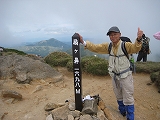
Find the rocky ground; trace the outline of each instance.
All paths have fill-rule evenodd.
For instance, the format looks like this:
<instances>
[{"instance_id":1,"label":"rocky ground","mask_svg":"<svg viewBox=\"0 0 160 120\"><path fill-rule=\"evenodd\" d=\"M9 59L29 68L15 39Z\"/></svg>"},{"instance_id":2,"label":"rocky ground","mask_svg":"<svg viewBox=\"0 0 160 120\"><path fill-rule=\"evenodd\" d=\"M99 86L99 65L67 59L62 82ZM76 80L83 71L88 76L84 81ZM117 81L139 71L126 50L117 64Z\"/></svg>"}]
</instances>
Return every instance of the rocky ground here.
<instances>
[{"instance_id":1,"label":"rocky ground","mask_svg":"<svg viewBox=\"0 0 160 120\"><path fill-rule=\"evenodd\" d=\"M64 75L62 81L56 83L52 83L47 80L35 80L28 84L19 84L13 80L0 80L0 94L4 90L12 90L16 91L22 95L23 99L19 101L20 100L7 99L0 96L0 116L5 120L45 120L46 118L45 112L44 108L47 103L64 103L68 99L74 99L73 73L66 70L66 68L58 68L56 69ZM158 93L158 90L154 84L148 85L146 84L151 82L149 74L133 74L134 80L135 91L134 95L135 101L135 120L160 120L160 93ZM126 120L126 118L120 115L117 109L117 105L115 96L112 89L111 78L108 76L104 77L89 75L83 73L82 78L82 84L83 96L90 95L95 95L99 94L99 95L103 100L113 116L113 120Z\"/></svg>"}]
</instances>

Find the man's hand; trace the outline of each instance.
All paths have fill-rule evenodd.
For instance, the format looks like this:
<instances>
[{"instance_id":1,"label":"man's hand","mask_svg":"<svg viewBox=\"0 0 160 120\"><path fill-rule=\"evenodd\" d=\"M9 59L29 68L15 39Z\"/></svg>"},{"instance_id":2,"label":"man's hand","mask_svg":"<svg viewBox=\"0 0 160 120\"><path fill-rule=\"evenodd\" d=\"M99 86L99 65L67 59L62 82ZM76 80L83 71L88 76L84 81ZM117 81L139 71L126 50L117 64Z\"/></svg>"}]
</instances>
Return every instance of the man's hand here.
<instances>
[{"instance_id":1,"label":"man's hand","mask_svg":"<svg viewBox=\"0 0 160 120\"><path fill-rule=\"evenodd\" d=\"M83 45L84 42L83 37L78 33L76 34L78 34L80 38L80 41Z\"/></svg>"},{"instance_id":2,"label":"man's hand","mask_svg":"<svg viewBox=\"0 0 160 120\"><path fill-rule=\"evenodd\" d=\"M142 38L143 32L138 26L137 38L139 40Z\"/></svg>"}]
</instances>

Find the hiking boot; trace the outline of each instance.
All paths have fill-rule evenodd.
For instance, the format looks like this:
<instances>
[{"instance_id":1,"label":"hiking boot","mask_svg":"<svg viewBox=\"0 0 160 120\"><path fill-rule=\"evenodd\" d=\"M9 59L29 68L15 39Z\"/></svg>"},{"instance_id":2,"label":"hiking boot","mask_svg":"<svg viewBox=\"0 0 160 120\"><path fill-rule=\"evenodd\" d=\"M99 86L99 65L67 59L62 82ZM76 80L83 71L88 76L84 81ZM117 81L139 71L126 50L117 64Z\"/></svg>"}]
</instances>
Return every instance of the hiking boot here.
<instances>
[{"instance_id":1,"label":"hiking boot","mask_svg":"<svg viewBox=\"0 0 160 120\"><path fill-rule=\"evenodd\" d=\"M126 116L126 112L120 114L124 115L122 116L125 117Z\"/></svg>"},{"instance_id":2,"label":"hiking boot","mask_svg":"<svg viewBox=\"0 0 160 120\"><path fill-rule=\"evenodd\" d=\"M118 108L121 114L125 117L126 115L126 109L124 103L123 105L123 101L117 101L119 106Z\"/></svg>"},{"instance_id":3,"label":"hiking boot","mask_svg":"<svg viewBox=\"0 0 160 120\"><path fill-rule=\"evenodd\" d=\"M134 105L126 105L127 116L127 120L134 120Z\"/></svg>"}]
</instances>

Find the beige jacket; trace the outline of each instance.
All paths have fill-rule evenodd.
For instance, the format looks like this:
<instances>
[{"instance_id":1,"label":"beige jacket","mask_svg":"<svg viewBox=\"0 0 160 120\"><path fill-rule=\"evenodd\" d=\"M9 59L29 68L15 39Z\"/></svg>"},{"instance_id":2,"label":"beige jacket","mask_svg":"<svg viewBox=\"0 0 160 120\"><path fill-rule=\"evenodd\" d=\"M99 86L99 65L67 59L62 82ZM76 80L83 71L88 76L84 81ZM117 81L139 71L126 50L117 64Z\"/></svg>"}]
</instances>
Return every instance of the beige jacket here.
<instances>
[{"instance_id":1,"label":"beige jacket","mask_svg":"<svg viewBox=\"0 0 160 120\"><path fill-rule=\"evenodd\" d=\"M114 77L114 73L111 71L114 71L116 73L120 73L125 70L129 68L130 64L126 56L120 57L114 57L117 56L124 54L121 48L121 41L122 43L121 39L117 44L112 46L111 54L116 55L114 56L110 56L109 59L109 68L108 68L110 76L113 77ZM86 41L86 45L85 48L93 52L104 54L109 54L108 49L109 43L98 44L96 45L88 41ZM141 49L142 43L143 42L137 42L137 41L136 39L135 43L126 42L125 47L129 55L130 54L136 53ZM129 72L126 72L119 76L117 77L123 78L127 77L130 73L131 75L131 71L127 71Z\"/></svg>"}]
</instances>

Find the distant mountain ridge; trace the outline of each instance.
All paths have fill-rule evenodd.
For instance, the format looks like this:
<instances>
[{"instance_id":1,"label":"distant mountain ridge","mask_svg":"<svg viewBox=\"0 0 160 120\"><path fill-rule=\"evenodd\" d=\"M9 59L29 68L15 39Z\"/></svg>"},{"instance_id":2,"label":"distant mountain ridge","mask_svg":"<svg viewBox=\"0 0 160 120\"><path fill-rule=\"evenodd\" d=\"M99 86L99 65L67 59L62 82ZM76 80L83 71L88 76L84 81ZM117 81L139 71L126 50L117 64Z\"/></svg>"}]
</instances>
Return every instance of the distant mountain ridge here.
<instances>
[{"instance_id":1,"label":"distant mountain ridge","mask_svg":"<svg viewBox=\"0 0 160 120\"><path fill-rule=\"evenodd\" d=\"M66 47L68 47L67 43L66 45L65 43L53 38L52 38L48 40L43 40L39 42L35 42L37 43L26 45L29 46L46 46L59 47L63 47L61 46Z\"/></svg>"},{"instance_id":2,"label":"distant mountain ridge","mask_svg":"<svg viewBox=\"0 0 160 120\"><path fill-rule=\"evenodd\" d=\"M39 55L43 57L45 57L50 54L50 53L59 51L68 53L68 54L72 55L72 43L70 42L65 42L65 43L53 38L51 38L51 39L39 41L40 42L30 43L30 44L17 47L12 48L15 49L16 49L24 52L28 54L32 54ZM82 46L80 46L80 49L81 57L86 56L95 56L99 57L106 58L106 55L103 55L92 52L88 50L84 50L84 47Z\"/></svg>"},{"instance_id":3,"label":"distant mountain ridge","mask_svg":"<svg viewBox=\"0 0 160 120\"><path fill-rule=\"evenodd\" d=\"M71 49L71 45L69 45L53 38L52 38L48 40L43 40L39 42L34 43L23 46L15 47L13 48L21 51L22 51L29 54L34 54L39 55L43 57L44 57L51 53L51 52L60 51L64 52L68 50L69 49Z\"/></svg>"}]
</instances>

